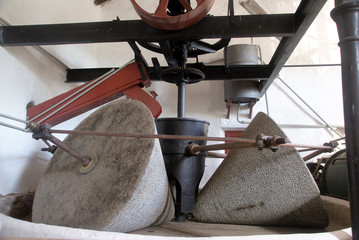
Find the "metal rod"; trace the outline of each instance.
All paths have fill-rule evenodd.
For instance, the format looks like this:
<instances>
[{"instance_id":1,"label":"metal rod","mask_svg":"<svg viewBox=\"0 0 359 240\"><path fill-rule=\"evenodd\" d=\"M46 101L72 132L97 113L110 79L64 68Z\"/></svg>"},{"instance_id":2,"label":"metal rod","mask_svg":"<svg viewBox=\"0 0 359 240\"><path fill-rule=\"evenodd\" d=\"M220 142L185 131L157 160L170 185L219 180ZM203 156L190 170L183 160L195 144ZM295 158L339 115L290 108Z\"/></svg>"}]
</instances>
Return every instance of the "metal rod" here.
<instances>
[{"instance_id":1,"label":"metal rod","mask_svg":"<svg viewBox=\"0 0 359 240\"><path fill-rule=\"evenodd\" d=\"M358 22L359 16L359 1L341 0L335 0L336 6L331 13L331 16L337 25L339 38L340 40L339 44L341 52L343 97L344 112L346 143L346 149L348 176L348 184L351 216L352 236L354 240L359 240L359 189L358 185L359 181L359 99L359 30Z\"/></svg>"},{"instance_id":2,"label":"metal rod","mask_svg":"<svg viewBox=\"0 0 359 240\"><path fill-rule=\"evenodd\" d=\"M222 150L230 149L243 148L252 148L252 147L256 148L256 141L247 139L249 140L245 141L244 141L240 143L226 143L222 144L206 145L202 145L200 146L196 144L191 144L193 145L189 146L188 151L192 154L197 154L201 151ZM331 147L325 146L312 146L297 144L291 144L285 143L283 144L279 144L278 147L303 147L315 149L319 149L322 151L331 150Z\"/></svg>"},{"instance_id":3,"label":"metal rod","mask_svg":"<svg viewBox=\"0 0 359 240\"><path fill-rule=\"evenodd\" d=\"M305 152L309 151L313 151L316 149L301 149L296 151L301 152Z\"/></svg>"},{"instance_id":4,"label":"metal rod","mask_svg":"<svg viewBox=\"0 0 359 240\"><path fill-rule=\"evenodd\" d=\"M6 118L11 120L16 121L27 124L29 122L18 118L16 118L5 114L1 114L0 112L0 117Z\"/></svg>"},{"instance_id":5,"label":"metal rod","mask_svg":"<svg viewBox=\"0 0 359 240\"><path fill-rule=\"evenodd\" d=\"M207 156L205 157L216 158L226 158L227 154L225 154L214 152L207 152Z\"/></svg>"},{"instance_id":6,"label":"metal rod","mask_svg":"<svg viewBox=\"0 0 359 240\"><path fill-rule=\"evenodd\" d=\"M265 96L266 110L268 116L270 116L269 107L269 103L267 93L266 91Z\"/></svg>"},{"instance_id":7,"label":"metal rod","mask_svg":"<svg viewBox=\"0 0 359 240\"><path fill-rule=\"evenodd\" d=\"M178 90L178 99L177 116L179 118L183 118L185 115L185 101L186 87L186 83L182 81L178 83L177 82Z\"/></svg>"},{"instance_id":8,"label":"metal rod","mask_svg":"<svg viewBox=\"0 0 359 240\"><path fill-rule=\"evenodd\" d=\"M279 127L284 128L329 128L328 126L324 125L313 125L297 124L278 124ZM237 121L241 124L245 124L247 125L251 123L247 121L239 121L239 120ZM344 128L344 126L333 126L339 128Z\"/></svg>"},{"instance_id":9,"label":"metal rod","mask_svg":"<svg viewBox=\"0 0 359 240\"><path fill-rule=\"evenodd\" d=\"M45 144L49 147L51 147L51 144L47 141L49 140L42 139Z\"/></svg>"},{"instance_id":10,"label":"metal rod","mask_svg":"<svg viewBox=\"0 0 359 240\"><path fill-rule=\"evenodd\" d=\"M62 134L83 135L104 136L119 137L123 137L144 138L154 138L165 139L186 140L211 141L217 141L238 142L248 142L248 140L256 142L254 140L239 138L233 138L215 137L197 136L179 135L175 135L155 134L151 134L129 133L116 133L94 132L90 131L60 130L56 130L50 129L49 132L52 133Z\"/></svg>"},{"instance_id":11,"label":"metal rod","mask_svg":"<svg viewBox=\"0 0 359 240\"><path fill-rule=\"evenodd\" d=\"M6 127L21 131L26 132L30 132L26 129L24 129L13 125L2 122L0 122L0 125Z\"/></svg>"},{"instance_id":12,"label":"metal rod","mask_svg":"<svg viewBox=\"0 0 359 240\"><path fill-rule=\"evenodd\" d=\"M282 67L287 68L298 68L313 67L339 67L342 65L340 64L302 64L300 65L285 65Z\"/></svg>"},{"instance_id":13,"label":"metal rod","mask_svg":"<svg viewBox=\"0 0 359 240\"><path fill-rule=\"evenodd\" d=\"M84 86L78 90L67 97L56 104L47 109L31 119L28 121L32 121L38 118L55 108L61 104L65 102L79 93L89 87L93 85L105 77L110 77L109 74L114 72L114 69L112 69L108 72L107 72L90 83L88 85ZM40 120L39 123L47 119L47 118ZM108 78L104 79L105 80Z\"/></svg>"},{"instance_id":14,"label":"metal rod","mask_svg":"<svg viewBox=\"0 0 359 240\"><path fill-rule=\"evenodd\" d=\"M94 84L90 87L88 88L84 87L85 89L84 91L76 96L65 104L61 106L53 112L48 115L42 119L37 122L40 123L41 123L55 114L73 102L82 96L87 93L100 84L115 74L122 69L120 69L119 67L119 69L106 76L106 77L100 80ZM62 100L61 102L63 102ZM58 105L57 103L56 105Z\"/></svg>"},{"instance_id":15,"label":"metal rod","mask_svg":"<svg viewBox=\"0 0 359 240\"><path fill-rule=\"evenodd\" d=\"M318 150L304 157L303 158L304 161L306 161L313 158L314 157L315 157L325 152L325 150L321 149Z\"/></svg>"},{"instance_id":16,"label":"metal rod","mask_svg":"<svg viewBox=\"0 0 359 240\"><path fill-rule=\"evenodd\" d=\"M343 138L339 138L331 141L335 142L339 141L344 140L347 138L345 137L341 137Z\"/></svg>"},{"instance_id":17,"label":"metal rod","mask_svg":"<svg viewBox=\"0 0 359 240\"><path fill-rule=\"evenodd\" d=\"M330 150L333 148L329 146L315 146L311 145L297 144L288 143L284 143L284 144L279 145L280 148L281 146L288 147L294 147L310 149L315 149Z\"/></svg>"},{"instance_id":18,"label":"metal rod","mask_svg":"<svg viewBox=\"0 0 359 240\"><path fill-rule=\"evenodd\" d=\"M66 130L59 130L49 129L49 133L61 134L82 135L104 136L115 137L121 137L144 138L154 138L163 139L186 140L210 141L221 141L232 142L232 143L218 144L216 145L220 146L224 146L226 147L237 146L233 143L239 143L256 144L256 140L252 139L238 138L216 137L199 136L177 135L153 134L129 133L114 133L98 132L88 131ZM317 149L329 150L332 148L328 146L317 146L297 144L288 143L284 143L277 146L290 147L295 147ZM206 149L209 150L219 150L230 149L228 148L219 148L214 149ZM217 146L215 145L204 145L207 146ZM201 147L203 146L198 146Z\"/></svg>"},{"instance_id":19,"label":"metal rod","mask_svg":"<svg viewBox=\"0 0 359 240\"><path fill-rule=\"evenodd\" d=\"M51 136L47 139L71 155L79 160L80 160L81 164L85 167L89 165L91 160L88 156L84 155L81 154L71 148L65 144L60 140L54 136Z\"/></svg>"},{"instance_id":20,"label":"metal rod","mask_svg":"<svg viewBox=\"0 0 359 240\"><path fill-rule=\"evenodd\" d=\"M224 150L228 149L247 148L252 148L256 147L255 144L256 141L254 140L249 140L249 141L241 143L226 143L222 144L206 145L201 145L193 144L188 149L190 153L195 155L200 153L202 151Z\"/></svg>"},{"instance_id":21,"label":"metal rod","mask_svg":"<svg viewBox=\"0 0 359 240\"><path fill-rule=\"evenodd\" d=\"M328 123L313 109L310 105L295 92L287 83L285 83L283 79L279 76L276 77L291 91L291 92L297 96L297 98L301 100L315 115L328 127L339 136L342 137L344 137L339 133Z\"/></svg>"}]
</instances>

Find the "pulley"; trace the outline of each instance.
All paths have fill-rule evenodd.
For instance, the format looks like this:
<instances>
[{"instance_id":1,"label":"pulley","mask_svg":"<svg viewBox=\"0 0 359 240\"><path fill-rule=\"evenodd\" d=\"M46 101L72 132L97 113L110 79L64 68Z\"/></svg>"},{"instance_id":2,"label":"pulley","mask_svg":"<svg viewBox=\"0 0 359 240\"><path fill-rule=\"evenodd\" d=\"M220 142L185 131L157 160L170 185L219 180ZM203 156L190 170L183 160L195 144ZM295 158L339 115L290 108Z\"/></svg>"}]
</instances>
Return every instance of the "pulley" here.
<instances>
[{"instance_id":1,"label":"pulley","mask_svg":"<svg viewBox=\"0 0 359 240\"><path fill-rule=\"evenodd\" d=\"M151 26L163 30L178 30L186 28L191 26L197 23L205 17L208 13L214 4L214 0L196 0L197 6L193 9L189 1L185 0L161 0L157 8L154 13L150 13L141 8L136 2L135 0L131 0L136 12L141 18L145 22Z\"/></svg>"}]
</instances>

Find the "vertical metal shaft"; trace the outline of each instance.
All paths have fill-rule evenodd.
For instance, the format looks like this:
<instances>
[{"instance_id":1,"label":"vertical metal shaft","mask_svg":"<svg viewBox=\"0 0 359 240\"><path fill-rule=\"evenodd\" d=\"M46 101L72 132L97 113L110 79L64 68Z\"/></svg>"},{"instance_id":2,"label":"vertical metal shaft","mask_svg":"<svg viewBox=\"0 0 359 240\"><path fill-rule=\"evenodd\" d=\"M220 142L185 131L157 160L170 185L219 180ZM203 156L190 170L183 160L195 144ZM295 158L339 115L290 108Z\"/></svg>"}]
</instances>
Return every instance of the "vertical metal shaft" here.
<instances>
[{"instance_id":1,"label":"vertical metal shaft","mask_svg":"<svg viewBox=\"0 0 359 240\"><path fill-rule=\"evenodd\" d=\"M185 101L186 87L186 83L182 81L178 83L177 82L178 90L178 100L177 113L177 117L180 118L184 118L185 116Z\"/></svg>"},{"instance_id":2,"label":"vertical metal shaft","mask_svg":"<svg viewBox=\"0 0 359 240\"><path fill-rule=\"evenodd\" d=\"M340 42L339 45L341 50L343 95L346 142L346 147L348 174L349 192L351 217L352 231L352 236L354 240L359 240L359 175L359 1L335 0L336 6L331 15L337 25Z\"/></svg>"}]
</instances>

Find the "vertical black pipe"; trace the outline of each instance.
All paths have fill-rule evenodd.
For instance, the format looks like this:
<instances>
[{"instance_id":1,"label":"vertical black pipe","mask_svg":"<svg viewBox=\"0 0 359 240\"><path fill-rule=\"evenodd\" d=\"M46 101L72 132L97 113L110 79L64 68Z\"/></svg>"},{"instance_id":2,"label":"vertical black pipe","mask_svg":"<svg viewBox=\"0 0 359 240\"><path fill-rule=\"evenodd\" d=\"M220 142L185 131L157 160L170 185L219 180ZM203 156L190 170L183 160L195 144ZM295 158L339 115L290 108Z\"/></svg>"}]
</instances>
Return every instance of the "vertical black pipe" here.
<instances>
[{"instance_id":1,"label":"vertical black pipe","mask_svg":"<svg viewBox=\"0 0 359 240\"><path fill-rule=\"evenodd\" d=\"M185 116L185 99L186 87L186 83L182 81L181 81L177 83L178 89L178 100L177 113L177 117L180 118L184 118Z\"/></svg>"},{"instance_id":2,"label":"vertical black pipe","mask_svg":"<svg viewBox=\"0 0 359 240\"><path fill-rule=\"evenodd\" d=\"M336 22L340 41L339 44L341 50L343 95L346 141L347 162L350 206L353 240L359 240L359 1L335 0L336 6L331 13L332 18Z\"/></svg>"}]
</instances>

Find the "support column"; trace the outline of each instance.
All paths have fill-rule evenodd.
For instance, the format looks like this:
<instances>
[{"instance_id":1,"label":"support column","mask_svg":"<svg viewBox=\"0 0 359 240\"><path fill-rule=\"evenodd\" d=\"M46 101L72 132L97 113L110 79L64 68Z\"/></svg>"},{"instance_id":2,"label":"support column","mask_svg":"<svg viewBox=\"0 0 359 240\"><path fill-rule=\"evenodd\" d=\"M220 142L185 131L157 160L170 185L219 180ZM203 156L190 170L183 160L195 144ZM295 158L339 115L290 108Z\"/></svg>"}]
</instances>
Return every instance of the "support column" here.
<instances>
[{"instance_id":1,"label":"support column","mask_svg":"<svg viewBox=\"0 0 359 240\"><path fill-rule=\"evenodd\" d=\"M177 117L180 118L184 118L185 116L185 99L186 87L186 83L182 81L181 80L178 84L177 82L178 92L178 100L177 113Z\"/></svg>"},{"instance_id":2,"label":"support column","mask_svg":"<svg viewBox=\"0 0 359 240\"><path fill-rule=\"evenodd\" d=\"M340 42L339 45L341 50L343 95L344 105L345 130L346 136L346 146L348 173L349 192L353 240L359 240L359 1L339 0L335 1L336 6L331 15L337 25Z\"/></svg>"}]
</instances>

